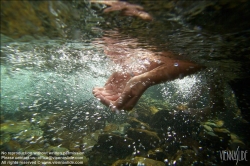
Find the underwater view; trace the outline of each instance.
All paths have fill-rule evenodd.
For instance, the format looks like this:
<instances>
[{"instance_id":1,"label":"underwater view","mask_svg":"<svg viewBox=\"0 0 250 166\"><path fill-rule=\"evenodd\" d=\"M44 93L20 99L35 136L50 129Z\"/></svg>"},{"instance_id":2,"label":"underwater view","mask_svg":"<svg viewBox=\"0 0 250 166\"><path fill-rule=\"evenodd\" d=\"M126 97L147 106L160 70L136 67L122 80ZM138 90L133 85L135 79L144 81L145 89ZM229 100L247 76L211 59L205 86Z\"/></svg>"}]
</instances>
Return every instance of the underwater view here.
<instances>
[{"instance_id":1,"label":"underwater view","mask_svg":"<svg viewBox=\"0 0 250 166\"><path fill-rule=\"evenodd\" d=\"M1 0L1 112L0 133L1 165L16 165L20 166L33 165L49 166L54 165L113 166L179 166L198 165L213 166L250 165L250 22L250 1L245 0L197 1L171 0L146 1L92 0L15 1Z\"/></svg>"}]
</instances>

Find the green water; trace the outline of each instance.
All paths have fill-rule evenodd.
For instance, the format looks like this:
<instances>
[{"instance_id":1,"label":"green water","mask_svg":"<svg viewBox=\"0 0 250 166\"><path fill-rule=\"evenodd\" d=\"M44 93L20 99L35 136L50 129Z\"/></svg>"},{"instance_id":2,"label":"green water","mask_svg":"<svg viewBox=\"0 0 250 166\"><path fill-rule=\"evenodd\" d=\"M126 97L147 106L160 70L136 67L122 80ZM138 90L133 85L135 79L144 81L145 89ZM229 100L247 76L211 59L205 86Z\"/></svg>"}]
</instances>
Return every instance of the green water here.
<instances>
[{"instance_id":1,"label":"green water","mask_svg":"<svg viewBox=\"0 0 250 166\"><path fill-rule=\"evenodd\" d=\"M234 3L229 1L222 2L204 1L195 2L169 1L138 1L130 2L142 5L147 12L153 16L154 20L150 22L135 17L123 16L119 11L103 15L102 10L107 6L99 4L92 4L87 1L34 1L16 2L1 1L1 142L0 147L2 152L44 152L46 157L50 155L46 152L79 152L81 158L82 165L110 165L119 159L123 160L120 165L147 165L150 161L144 162L134 157L140 157L160 162L164 165L204 165L217 165L234 164L236 161L222 161L219 152L223 150L239 150L244 151L249 149L249 64L249 40L250 32L247 21L243 22L250 14L245 10L249 3L245 2ZM122 111L115 113L98 101L92 94L93 87L103 86L109 76L120 67L110 60L105 54L101 43L97 43L103 36L129 40L137 42L137 49L148 49L153 48L157 51L171 50L181 59L193 61L207 68L190 76L153 86L146 91L132 111L128 112ZM220 133L213 128L218 128L225 131ZM223 16L229 12L228 20ZM238 163L248 165L246 161ZM113 32L119 32L116 36Z\"/></svg>"},{"instance_id":2,"label":"green water","mask_svg":"<svg viewBox=\"0 0 250 166\"><path fill-rule=\"evenodd\" d=\"M84 101L92 97L91 90L94 86L101 86L104 82L109 72L107 69L108 61L104 61L100 58L105 55L88 43L77 43L73 41L64 42L57 40L47 40L42 41L38 40L27 42L20 42L2 43L2 51L6 56L2 58L4 61L1 68L2 82L2 112L13 112L13 110L20 110L19 106L24 107L29 107L34 109L35 105L42 106L42 103L49 103L49 101L55 102L60 105L65 105L69 104L74 105L79 105ZM102 66L105 71L95 66ZM14 99L16 103L12 103ZM99 76L97 79L95 75Z\"/></svg>"}]
</instances>

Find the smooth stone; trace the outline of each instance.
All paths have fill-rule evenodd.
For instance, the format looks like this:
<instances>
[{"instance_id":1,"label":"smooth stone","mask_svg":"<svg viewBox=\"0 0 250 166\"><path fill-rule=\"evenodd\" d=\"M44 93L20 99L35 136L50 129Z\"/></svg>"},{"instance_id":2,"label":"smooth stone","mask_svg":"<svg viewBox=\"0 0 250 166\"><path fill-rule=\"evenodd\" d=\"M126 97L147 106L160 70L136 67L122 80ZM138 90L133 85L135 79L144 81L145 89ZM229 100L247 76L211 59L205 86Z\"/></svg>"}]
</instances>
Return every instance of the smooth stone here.
<instances>
[{"instance_id":1,"label":"smooth stone","mask_svg":"<svg viewBox=\"0 0 250 166\"><path fill-rule=\"evenodd\" d=\"M242 150L246 149L246 144L245 146L244 142L240 141L242 140L235 139L231 141L229 145L230 149L234 151L240 150L237 148L241 148Z\"/></svg>"},{"instance_id":2,"label":"smooth stone","mask_svg":"<svg viewBox=\"0 0 250 166\"><path fill-rule=\"evenodd\" d=\"M228 129L222 128L213 128L213 131L220 137L221 137L226 140L230 140L231 138L230 131L226 130Z\"/></svg>"},{"instance_id":3,"label":"smooth stone","mask_svg":"<svg viewBox=\"0 0 250 166\"><path fill-rule=\"evenodd\" d=\"M213 127L217 127L218 126L214 123L210 122L205 122L205 125Z\"/></svg>"},{"instance_id":4,"label":"smooth stone","mask_svg":"<svg viewBox=\"0 0 250 166\"><path fill-rule=\"evenodd\" d=\"M203 125L203 126L207 131L212 132L213 130L210 126L206 125Z\"/></svg>"}]
</instances>

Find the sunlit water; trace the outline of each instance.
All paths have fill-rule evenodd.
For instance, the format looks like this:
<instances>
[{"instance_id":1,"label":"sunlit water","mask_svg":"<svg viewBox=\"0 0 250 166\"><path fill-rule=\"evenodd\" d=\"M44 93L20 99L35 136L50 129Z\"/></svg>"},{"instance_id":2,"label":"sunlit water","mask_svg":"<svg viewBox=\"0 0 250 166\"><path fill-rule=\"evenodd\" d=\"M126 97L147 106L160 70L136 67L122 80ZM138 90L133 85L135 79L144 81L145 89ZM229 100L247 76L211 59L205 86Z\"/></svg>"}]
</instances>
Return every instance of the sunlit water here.
<instances>
[{"instance_id":1,"label":"sunlit water","mask_svg":"<svg viewBox=\"0 0 250 166\"><path fill-rule=\"evenodd\" d=\"M2 59L5 63L1 65L2 87L1 101L3 112L10 112L17 111L21 108L27 107L31 110L43 110L44 106L53 108L59 111L66 105L79 106L83 102L91 98L92 96L92 88L95 86L100 86L104 84L109 70L107 70L108 60L103 59L104 56L101 50L97 50L91 43L82 43L66 42L62 43L62 41L45 40L45 41L18 42L6 43L2 43L2 54L6 55Z\"/></svg>"},{"instance_id":2,"label":"sunlit water","mask_svg":"<svg viewBox=\"0 0 250 166\"><path fill-rule=\"evenodd\" d=\"M210 149L210 142L206 140L206 135L199 135L204 129L200 125L208 120L223 120L231 133L244 134L236 127L241 125L242 118L238 110L234 93L226 82L244 75L239 62L231 59L231 55L234 50L233 44L225 40L235 33L222 35L205 33L201 27L189 27L184 24L179 16L172 15L161 18L167 20L166 27L159 27L158 38L150 39L155 32L150 31L150 25L155 30L153 26L158 23L144 23L148 26L142 28L128 29L121 31L121 38L128 32L132 31L138 39L137 49L145 49L155 47L160 51L168 49L176 53L176 55L185 59L192 60L206 66L206 69L193 75L178 79L151 87L147 90L138 102L134 110L130 112L113 112L107 107L101 104L92 94L93 87L103 86L111 74L119 67L110 60L105 54L103 48L96 43L94 38L87 40L79 39L75 40L62 38L52 39L45 37L35 38L27 36L27 40L11 39L1 34L1 116L3 135L1 132L1 151L23 151L27 150L44 151L50 146L61 147L66 147L72 151L90 152L92 148L98 141L98 136L106 132L106 127L116 123L120 127L114 127L110 133L121 136L123 142L129 142L129 137L125 130L131 126L150 131L157 131L160 138L159 144L169 156L174 155L182 144L182 138L189 136L195 141L189 144L189 149L198 154L202 153L202 147L208 155L207 160L212 156L216 156L216 152ZM136 138L123 149L130 151L128 155L148 157L147 151L157 148L155 141L145 143L143 139ZM213 110L213 103L217 102L214 98L222 98L224 102L215 117L208 116L204 110ZM118 145L107 144L108 150L113 155L103 152L104 158L113 159L117 158L110 149ZM132 117L144 122L135 125L127 119ZM176 163L176 160L166 157L161 161ZM10 146L10 141L17 141L21 147ZM15 125L28 126L27 128L15 129L10 127ZM150 37L140 36L141 30L149 33ZM163 110L168 113L154 117L153 115ZM196 141L203 143L198 149L195 145ZM106 142L110 141L114 135L109 135ZM179 136L178 132L183 130L184 135ZM173 119L168 112L173 112ZM82 31L75 30L76 35ZM95 150L90 158L96 155ZM103 32L98 28L99 35ZM147 145L153 146L147 150ZM239 47L241 52L244 45ZM130 36L124 36L130 40ZM240 53L234 55L240 57ZM138 162L138 166L144 163ZM147 124L153 125L148 128ZM130 19L121 21L132 21ZM91 162L95 163L93 158ZM160 124L157 124L158 119Z\"/></svg>"},{"instance_id":3,"label":"sunlit water","mask_svg":"<svg viewBox=\"0 0 250 166\"><path fill-rule=\"evenodd\" d=\"M80 148L85 153L90 152L94 144L83 143L84 138L98 140L96 131L101 131L111 122L121 124L127 121L128 112L117 112L113 113L97 99L93 97L92 92L93 87L98 86L103 86L108 78L119 66L115 65L104 53L102 48L90 41L58 40L47 39L26 41L26 42L15 40L9 41L6 36L1 36L7 39L2 41L1 46L2 61L1 68L1 110L4 118L13 122L21 120L27 121L31 124L33 129L26 129L30 134L23 135L22 131L18 133L8 131L13 134L11 138L7 134L2 135L2 142L8 142L8 140L25 141L24 147L28 148L33 145L39 144L43 144L41 151L52 145L65 147L68 143L66 137L70 139L75 148ZM190 99L195 100L195 104L194 109L202 109L210 107L209 89L204 90L204 87L208 85L206 78L209 73L214 73L207 70L196 74L165 83L149 88L142 97L137 104L136 109L150 110L154 107L159 110L164 109L175 109L179 106L189 105ZM135 143L133 155L139 155L142 143ZM137 111L130 114L130 116L141 119L140 113ZM175 137L175 130L170 125L168 130L173 130L167 137ZM188 114L188 110L185 107L182 111ZM112 131L119 134L122 131ZM184 123L190 123L189 119ZM230 91L230 87L226 91Z\"/></svg>"},{"instance_id":4,"label":"sunlit water","mask_svg":"<svg viewBox=\"0 0 250 166\"><path fill-rule=\"evenodd\" d=\"M6 36L2 35L1 51L2 55L1 74L1 108L3 113L12 113L25 110L39 113L48 111L57 112L63 111L66 108L74 109L83 105L83 103L90 100L97 101L92 94L93 87L99 86L103 86L112 71L120 67L112 63L103 52L102 48L88 41L85 42L53 40L47 39L24 42L16 40L10 42ZM194 91L198 92L201 80L197 75L193 75L164 84L158 85L157 91L152 91L155 95L159 95L167 102L172 103L174 107L179 104L185 104L192 95ZM102 104L98 104L98 108L106 109Z\"/></svg>"}]
</instances>

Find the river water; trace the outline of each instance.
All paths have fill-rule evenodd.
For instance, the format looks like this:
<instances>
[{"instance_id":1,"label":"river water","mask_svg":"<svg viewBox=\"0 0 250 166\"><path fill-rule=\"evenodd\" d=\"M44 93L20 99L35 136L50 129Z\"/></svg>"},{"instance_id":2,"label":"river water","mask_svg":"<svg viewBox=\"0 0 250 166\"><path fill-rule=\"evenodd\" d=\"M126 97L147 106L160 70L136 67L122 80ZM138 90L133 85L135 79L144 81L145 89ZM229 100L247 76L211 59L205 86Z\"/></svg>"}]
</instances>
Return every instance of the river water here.
<instances>
[{"instance_id":1,"label":"river water","mask_svg":"<svg viewBox=\"0 0 250 166\"><path fill-rule=\"evenodd\" d=\"M244 1L236 3L228 1L223 2L203 1L196 2L172 1L135 1L130 3L140 5L153 17L152 21L144 20L134 16L124 16L124 12L116 11L109 13L102 13L106 6L99 3L91 3L87 1L1 1L1 151L8 152L50 152L79 152L84 159L82 165L110 165L119 159L121 164L149 164L149 161L141 161L139 157L151 159L155 162L159 161L166 165L205 164L216 164L221 165L235 162L220 159L219 151L240 149L242 151L249 149L249 50L249 39L250 33L249 24L246 20L249 16L246 10L249 3ZM132 111L126 112L113 113L93 96L92 89L97 86L103 86L110 75L120 67L105 55L103 47L105 43L102 36L114 38L124 43L124 49L153 50L158 53L167 50L173 52L178 58L195 62L207 68L193 75L178 79L151 87L146 91ZM145 133L143 137L137 133ZM195 157L186 159L190 155ZM154 132L159 136L155 135L149 132ZM116 142L125 142L120 144Z\"/></svg>"}]
</instances>

